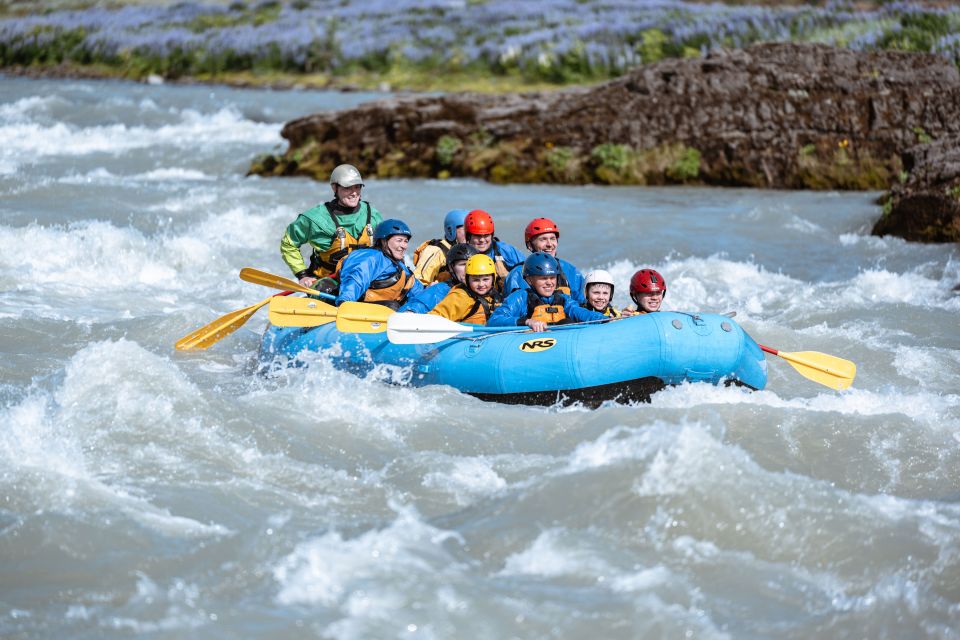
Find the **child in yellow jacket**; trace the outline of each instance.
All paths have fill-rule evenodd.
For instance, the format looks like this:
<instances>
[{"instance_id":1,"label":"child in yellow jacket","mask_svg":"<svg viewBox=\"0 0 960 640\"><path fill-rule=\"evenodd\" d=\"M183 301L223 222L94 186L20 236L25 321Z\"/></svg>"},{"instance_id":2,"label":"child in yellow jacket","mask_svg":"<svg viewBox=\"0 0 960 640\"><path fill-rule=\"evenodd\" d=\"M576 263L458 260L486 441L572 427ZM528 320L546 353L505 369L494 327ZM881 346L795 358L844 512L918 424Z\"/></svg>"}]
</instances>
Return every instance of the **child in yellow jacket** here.
<instances>
[{"instance_id":1,"label":"child in yellow jacket","mask_svg":"<svg viewBox=\"0 0 960 640\"><path fill-rule=\"evenodd\" d=\"M467 260L465 271L466 282L453 287L450 291L429 313L458 322L485 325L494 309L499 305L502 299L495 287L496 267L492 259L484 254L476 254Z\"/></svg>"}]
</instances>

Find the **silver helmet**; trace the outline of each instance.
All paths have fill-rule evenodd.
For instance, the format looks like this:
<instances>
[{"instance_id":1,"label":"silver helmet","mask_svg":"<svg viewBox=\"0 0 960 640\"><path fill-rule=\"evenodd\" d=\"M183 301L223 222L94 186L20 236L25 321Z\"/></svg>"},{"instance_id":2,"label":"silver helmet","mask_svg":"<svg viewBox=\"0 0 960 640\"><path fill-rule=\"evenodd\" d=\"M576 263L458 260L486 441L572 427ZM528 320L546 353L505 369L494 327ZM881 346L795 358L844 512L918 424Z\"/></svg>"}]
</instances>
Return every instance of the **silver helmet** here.
<instances>
[{"instance_id":1,"label":"silver helmet","mask_svg":"<svg viewBox=\"0 0 960 640\"><path fill-rule=\"evenodd\" d=\"M348 187L356 185L363 186L363 181L360 173L357 168L349 164L341 164L332 171L330 178L330 183L338 185L342 187Z\"/></svg>"}]
</instances>

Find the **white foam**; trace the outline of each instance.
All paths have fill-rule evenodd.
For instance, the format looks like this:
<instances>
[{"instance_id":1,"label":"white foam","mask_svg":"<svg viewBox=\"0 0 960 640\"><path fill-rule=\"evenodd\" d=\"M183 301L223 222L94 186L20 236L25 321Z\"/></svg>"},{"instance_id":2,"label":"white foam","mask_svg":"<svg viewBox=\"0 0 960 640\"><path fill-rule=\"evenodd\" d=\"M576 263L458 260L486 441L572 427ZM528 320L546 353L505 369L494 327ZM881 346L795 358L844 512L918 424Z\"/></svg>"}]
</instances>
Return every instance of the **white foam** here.
<instances>
[{"instance_id":1,"label":"white foam","mask_svg":"<svg viewBox=\"0 0 960 640\"><path fill-rule=\"evenodd\" d=\"M844 415L866 416L903 415L923 423L937 424L941 416L960 407L960 395L925 392L889 394L885 391L875 391L853 387L841 393L825 391L815 396L806 398L785 398L770 390L752 392L747 390L702 384L685 384L667 388L653 395L651 399L652 408L686 409L693 404L756 405L782 409L792 409L810 412L833 412Z\"/></svg>"},{"instance_id":2,"label":"white foam","mask_svg":"<svg viewBox=\"0 0 960 640\"><path fill-rule=\"evenodd\" d=\"M132 182L168 182L213 181L216 177L198 170L178 167L161 168L142 173L127 175L118 175L102 167L100 167L83 174L72 174L59 179L60 183L83 185L91 184L114 185L117 181Z\"/></svg>"},{"instance_id":3,"label":"white foam","mask_svg":"<svg viewBox=\"0 0 960 640\"><path fill-rule=\"evenodd\" d=\"M0 123L0 146L5 157L33 159L51 156L80 156L95 153L121 154L136 149L152 148L161 145L188 149L233 143L266 145L281 142L277 125L254 122L245 118L233 108L224 108L210 115L188 108L180 112L178 122L154 127L120 124L101 125L82 127L61 122L46 126L35 122L11 121Z\"/></svg>"},{"instance_id":4,"label":"white foam","mask_svg":"<svg viewBox=\"0 0 960 640\"><path fill-rule=\"evenodd\" d=\"M130 341L94 343L74 355L67 364L63 383L51 402L43 395L32 396L1 413L6 428L0 432L0 458L8 468L19 474L30 472L35 479L31 486L36 494L33 498L48 509L96 511L115 510L144 526L166 535L182 537L227 535L230 530L217 524L207 524L171 513L168 509L155 506L146 498L124 487L123 458L111 455L116 435L123 431L158 434L175 423L181 430L185 425L174 416L177 397L187 398L197 391L168 363ZM132 455L132 451L123 446L123 455Z\"/></svg>"},{"instance_id":5,"label":"white foam","mask_svg":"<svg viewBox=\"0 0 960 640\"><path fill-rule=\"evenodd\" d=\"M562 530L554 528L542 532L528 548L521 552L508 556L501 574L506 575L529 575L546 577L571 576L597 576L611 573L615 570L591 550L575 543L571 543L565 539L566 535Z\"/></svg>"},{"instance_id":6,"label":"white foam","mask_svg":"<svg viewBox=\"0 0 960 640\"><path fill-rule=\"evenodd\" d=\"M479 497L493 496L507 488L507 481L493 469L491 461L484 458L462 458L453 461L446 470L431 471L424 477L423 486L442 490L453 494L458 504L464 506L471 504Z\"/></svg>"},{"instance_id":7,"label":"white foam","mask_svg":"<svg viewBox=\"0 0 960 640\"><path fill-rule=\"evenodd\" d=\"M442 531L424 523L412 508L392 505L397 514L396 519L384 529L372 530L347 540L339 532L332 532L301 544L274 569L274 577L281 587L275 599L281 604L317 604L329 607L344 606L350 615L388 616L407 601L403 584L416 582L422 573L442 574L457 570L458 564L442 546L449 540L459 540L458 536L451 532ZM368 598L373 598L379 607L370 606L369 600L354 597L358 589Z\"/></svg>"},{"instance_id":8,"label":"white foam","mask_svg":"<svg viewBox=\"0 0 960 640\"><path fill-rule=\"evenodd\" d=\"M11 103L0 104L0 122L27 122L35 117L38 112L42 111L55 104L62 101L61 97L49 95L51 96L31 96L19 99Z\"/></svg>"}]
</instances>

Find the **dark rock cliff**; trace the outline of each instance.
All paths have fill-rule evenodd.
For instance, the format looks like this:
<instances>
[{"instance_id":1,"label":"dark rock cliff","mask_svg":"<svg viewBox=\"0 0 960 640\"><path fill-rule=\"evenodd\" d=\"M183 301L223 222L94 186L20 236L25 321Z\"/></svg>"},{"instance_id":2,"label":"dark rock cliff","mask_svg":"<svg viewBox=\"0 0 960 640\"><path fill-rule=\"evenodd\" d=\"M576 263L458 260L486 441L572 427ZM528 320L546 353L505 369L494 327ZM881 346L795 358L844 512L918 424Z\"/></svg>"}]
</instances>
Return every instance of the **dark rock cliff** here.
<instances>
[{"instance_id":1,"label":"dark rock cliff","mask_svg":"<svg viewBox=\"0 0 960 640\"><path fill-rule=\"evenodd\" d=\"M669 60L636 69L618 80L587 88L516 95L459 94L384 100L345 111L316 114L288 123L281 134L290 142L284 155L258 158L250 172L265 175L308 175L325 181L334 165L350 161L369 176L471 176L498 182L536 182L634 184L697 183L717 185L825 189L884 189L905 179L902 153L927 140L956 140L960 133L960 71L939 56L886 51L865 53L818 45L777 43L713 53L704 59Z\"/></svg>"},{"instance_id":2,"label":"dark rock cliff","mask_svg":"<svg viewBox=\"0 0 960 640\"><path fill-rule=\"evenodd\" d=\"M909 149L903 154L905 168L908 172L905 180L892 188L884 206L884 214L874 227L873 235L895 235L912 241L931 242L960 242L960 135L941 139Z\"/></svg>"}]
</instances>

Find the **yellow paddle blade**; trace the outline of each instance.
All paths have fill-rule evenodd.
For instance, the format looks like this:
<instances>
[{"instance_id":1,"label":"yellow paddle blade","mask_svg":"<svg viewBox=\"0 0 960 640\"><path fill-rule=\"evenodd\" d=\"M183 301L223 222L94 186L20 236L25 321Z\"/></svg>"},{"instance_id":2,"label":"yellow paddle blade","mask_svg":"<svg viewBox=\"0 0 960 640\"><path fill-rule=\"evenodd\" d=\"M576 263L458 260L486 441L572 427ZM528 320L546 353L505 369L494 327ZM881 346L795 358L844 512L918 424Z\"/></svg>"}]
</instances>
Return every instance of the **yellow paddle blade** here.
<instances>
[{"instance_id":1,"label":"yellow paddle blade","mask_svg":"<svg viewBox=\"0 0 960 640\"><path fill-rule=\"evenodd\" d=\"M257 269L247 267L242 268L239 275L242 280L256 284L283 290L289 290L314 295L318 295L315 290L302 286L298 282L262 271Z\"/></svg>"},{"instance_id":2,"label":"yellow paddle blade","mask_svg":"<svg viewBox=\"0 0 960 640\"><path fill-rule=\"evenodd\" d=\"M275 297L270 297L254 305L229 313L185 336L175 343L175 349L180 350L201 350L206 349L239 328L261 308L269 303Z\"/></svg>"},{"instance_id":3,"label":"yellow paddle blade","mask_svg":"<svg viewBox=\"0 0 960 640\"><path fill-rule=\"evenodd\" d=\"M812 351L790 353L781 351L777 355L786 360L804 377L836 390L848 389L853 383L856 373L856 365L851 361L823 353Z\"/></svg>"},{"instance_id":4,"label":"yellow paddle blade","mask_svg":"<svg viewBox=\"0 0 960 640\"><path fill-rule=\"evenodd\" d=\"M337 317L337 308L324 302L308 298L275 297L270 300L269 319L273 325L283 327L314 327L333 322Z\"/></svg>"},{"instance_id":5,"label":"yellow paddle blade","mask_svg":"<svg viewBox=\"0 0 960 640\"><path fill-rule=\"evenodd\" d=\"M387 319L395 312L386 306L359 302L343 302L338 308L337 329L343 332L356 333L375 333L387 331Z\"/></svg>"}]
</instances>

